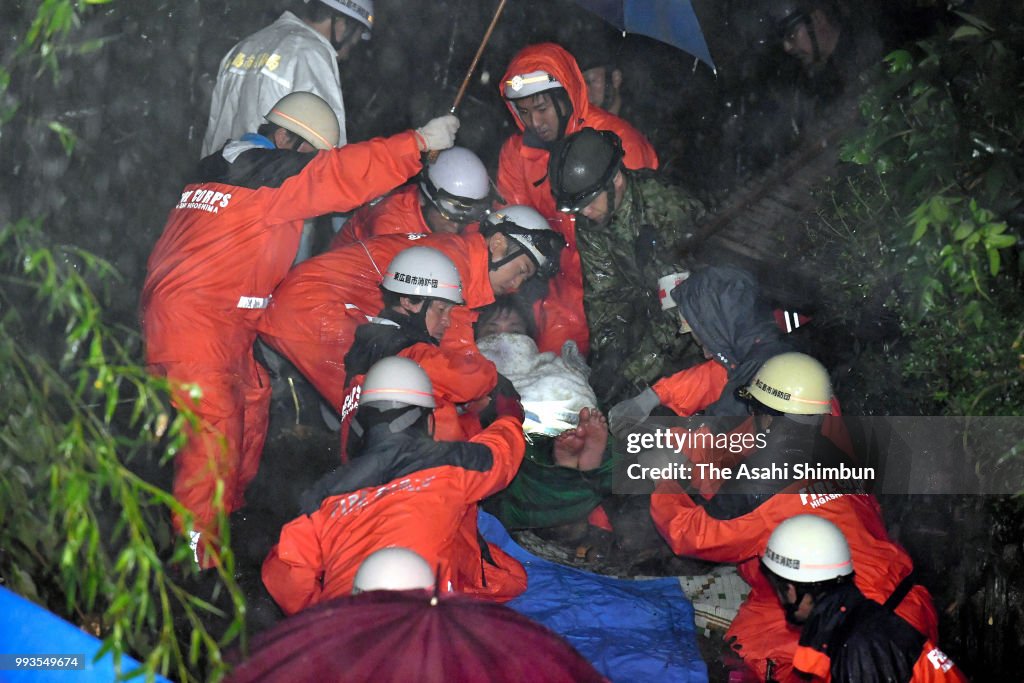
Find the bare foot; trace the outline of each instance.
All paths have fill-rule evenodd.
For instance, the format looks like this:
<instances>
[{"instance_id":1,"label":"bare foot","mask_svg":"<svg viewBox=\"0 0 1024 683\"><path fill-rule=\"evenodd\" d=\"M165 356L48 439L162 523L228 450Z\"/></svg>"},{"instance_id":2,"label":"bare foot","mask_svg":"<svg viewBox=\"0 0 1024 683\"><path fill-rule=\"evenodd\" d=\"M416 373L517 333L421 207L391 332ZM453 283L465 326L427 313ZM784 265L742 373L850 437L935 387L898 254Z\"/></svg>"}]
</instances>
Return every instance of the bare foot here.
<instances>
[{"instance_id":1,"label":"bare foot","mask_svg":"<svg viewBox=\"0 0 1024 683\"><path fill-rule=\"evenodd\" d=\"M578 426L561 434L555 438L553 456L556 464L582 471L594 470L602 463L607 444L608 428L605 416L598 409L584 408L580 412Z\"/></svg>"}]
</instances>

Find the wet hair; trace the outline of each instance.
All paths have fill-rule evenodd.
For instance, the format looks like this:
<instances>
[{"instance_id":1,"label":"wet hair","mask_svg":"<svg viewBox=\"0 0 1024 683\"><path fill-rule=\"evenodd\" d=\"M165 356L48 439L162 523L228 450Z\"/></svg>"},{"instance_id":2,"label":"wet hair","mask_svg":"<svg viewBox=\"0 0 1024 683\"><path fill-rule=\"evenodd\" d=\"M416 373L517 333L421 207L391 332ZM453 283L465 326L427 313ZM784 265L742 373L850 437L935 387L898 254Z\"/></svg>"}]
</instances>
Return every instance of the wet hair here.
<instances>
[{"instance_id":1,"label":"wet hair","mask_svg":"<svg viewBox=\"0 0 1024 683\"><path fill-rule=\"evenodd\" d=\"M515 294L510 294L497 297L493 303L478 310L478 318L474 326L475 337L480 327L484 324L504 313L512 313L518 315L525 323L527 335L535 339L537 334L536 323L530 306L519 296Z\"/></svg>"},{"instance_id":2,"label":"wet hair","mask_svg":"<svg viewBox=\"0 0 1024 683\"><path fill-rule=\"evenodd\" d=\"M257 134L272 140L274 135L278 129L284 130L288 134L291 145L284 149L291 149L297 152L301 144L308 141L295 133L286 129L274 123L267 122L260 125L257 129Z\"/></svg>"},{"instance_id":3,"label":"wet hair","mask_svg":"<svg viewBox=\"0 0 1024 683\"><path fill-rule=\"evenodd\" d=\"M340 13L327 5L317 0L292 0L288 4L287 9L300 18L311 23L317 23L335 16L341 16Z\"/></svg>"},{"instance_id":4,"label":"wet hair","mask_svg":"<svg viewBox=\"0 0 1024 683\"><path fill-rule=\"evenodd\" d=\"M391 291L381 286L380 289L382 296L382 300L385 308L389 308L399 306L401 298L407 298L413 305L426 301L427 297L417 296L404 293L399 293Z\"/></svg>"}]
</instances>

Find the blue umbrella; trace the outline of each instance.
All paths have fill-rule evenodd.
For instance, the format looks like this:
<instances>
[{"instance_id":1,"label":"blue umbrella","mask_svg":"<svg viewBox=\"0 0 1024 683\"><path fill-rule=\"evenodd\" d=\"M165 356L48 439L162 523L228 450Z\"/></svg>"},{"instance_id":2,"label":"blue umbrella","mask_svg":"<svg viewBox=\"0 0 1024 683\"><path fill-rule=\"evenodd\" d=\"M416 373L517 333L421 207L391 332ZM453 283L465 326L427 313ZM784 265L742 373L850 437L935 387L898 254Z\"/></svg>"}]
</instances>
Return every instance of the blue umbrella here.
<instances>
[{"instance_id":1,"label":"blue umbrella","mask_svg":"<svg viewBox=\"0 0 1024 683\"><path fill-rule=\"evenodd\" d=\"M698 58L713 69L715 68L697 18L690 0L575 0L578 4L625 32L641 34L678 48Z\"/></svg>"}]
</instances>

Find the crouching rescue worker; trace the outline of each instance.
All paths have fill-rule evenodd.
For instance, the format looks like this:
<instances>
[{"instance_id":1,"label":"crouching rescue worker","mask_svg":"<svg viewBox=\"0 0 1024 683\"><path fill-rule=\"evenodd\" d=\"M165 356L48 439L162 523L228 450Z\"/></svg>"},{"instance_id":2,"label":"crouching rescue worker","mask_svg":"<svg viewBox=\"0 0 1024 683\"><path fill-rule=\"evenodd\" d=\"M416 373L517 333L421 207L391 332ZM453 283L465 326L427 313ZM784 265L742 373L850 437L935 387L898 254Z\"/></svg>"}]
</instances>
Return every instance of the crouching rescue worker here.
<instances>
[{"instance_id":1,"label":"crouching rescue worker","mask_svg":"<svg viewBox=\"0 0 1024 683\"><path fill-rule=\"evenodd\" d=\"M414 246L401 251L389 264L380 288L385 306L379 315L357 328L351 349L345 356L346 387L341 416L341 454L344 462L347 458L351 419L359 402L360 388L367 370L386 356L400 356L414 360L427 374L433 386L435 434L440 440L460 440L466 435L475 434L480 429L462 430L456 406L486 397L496 387L497 375L494 365L482 355L439 347L440 340L450 325L452 308L464 304L460 275L453 262L441 252L433 248Z\"/></svg>"},{"instance_id":2,"label":"crouching rescue worker","mask_svg":"<svg viewBox=\"0 0 1024 683\"><path fill-rule=\"evenodd\" d=\"M466 148L452 147L439 155L424 168L417 184L406 185L375 202L360 208L352 215L331 242L331 249L380 235L397 234L463 233L469 226L479 221L486 215L491 203L490 180L485 166L476 154Z\"/></svg>"},{"instance_id":3,"label":"crouching rescue worker","mask_svg":"<svg viewBox=\"0 0 1024 683\"><path fill-rule=\"evenodd\" d=\"M305 514L286 525L262 566L262 581L285 614L293 614L321 601L350 593L358 567L364 558L380 548L400 546L420 554L437 573L439 590L470 594L502 602L521 594L527 585L524 568L497 547L478 540L477 502L506 486L518 470L524 451L522 406L512 396L498 402L496 421L468 442L436 442L431 437L433 389L425 372L412 360L390 356L375 364L366 376L356 417L362 436L354 452L354 459L318 484L304 499Z\"/></svg>"},{"instance_id":4,"label":"crouching rescue worker","mask_svg":"<svg viewBox=\"0 0 1024 683\"><path fill-rule=\"evenodd\" d=\"M725 635L728 643L761 680L791 681L799 631L789 624L774 591L757 566L773 529L782 521L804 512L828 520L844 531L857 571L854 582L863 594L888 608L933 642L937 639L937 615L927 588L914 584L913 563L906 551L888 536L877 499L864 493L857 481L823 481L777 476L755 480L738 477L724 482L711 500L701 505L701 496L685 492L677 481L660 481L651 497L650 512L657 528L675 553L709 561L737 563L740 575L752 588ZM833 396L827 371L815 359L800 353L786 353L765 361L744 392L753 415L754 429L764 443L744 460L745 466L759 472L775 467L788 472L806 471L806 464L827 465L842 463L847 457L822 431L822 423L828 416Z\"/></svg>"},{"instance_id":5,"label":"crouching rescue worker","mask_svg":"<svg viewBox=\"0 0 1024 683\"><path fill-rule=\"evenodd\" d=\"M711 416L747 416L747 406L736 397L736 390L748 385L756 372L768 358L791 350L773 320L770 308L762 299L755 278L746 271L730 267L712 266L695 270L669 291L660 288L664 308L675 317L681 333L689 333L702 351L705 361L658 381L632 398L621 402L608 411L613 433L617 434L624 425L647 418L658 405L663 405L682 417L701 413Z\"/></svg>"},{"instance_id":6,"label":"crouching rescue worker","mask_svg":"<svg viewBox=\"0 0 1024 683\"><path fill-rule=\"evenodd\" d=\"M201 421L175 459L174 494L195 517L192 541L200 567L212 567L212 561L202 555L207 543L217 545L213 502L218 480L223 480L223 506L228 513L242 506L244 490L257 471L267 426L271 385L265 371L252 357L257 323L296 255L304 219L332 212L350 210L398 184L421 168L421 152L450 147L459 123L455 116L436 118L420 129L335 149L340 132L336 115L321 98L301 91L282 98L267 115L267 123L202 160L193 182L185 187L151 255L140 305L148 364L152 372L171 379L175 405L192 409ZM180 530L184 520L175 519Z\"/></svg>"},{"instance_id":7,"label":"crouching rescue worker","mask_svg":"<svg viewBox=\"0 0 1024 683\"><path fill-rule=\"evenodd\" d=\"M790 622L801 629L793 664L801 680L840 683L860 683L866 681L885 681L893 683L911 683L966 682L965 678L949 657L939 650L935 643L894 613L888 604L883 605L868 597L859 589L855 581L861 565L854 557L842 530L827 519L809 514L800 514L783 521L773 530L761 557L760 568L776 592Z\"/></svg>"}]
</instances>

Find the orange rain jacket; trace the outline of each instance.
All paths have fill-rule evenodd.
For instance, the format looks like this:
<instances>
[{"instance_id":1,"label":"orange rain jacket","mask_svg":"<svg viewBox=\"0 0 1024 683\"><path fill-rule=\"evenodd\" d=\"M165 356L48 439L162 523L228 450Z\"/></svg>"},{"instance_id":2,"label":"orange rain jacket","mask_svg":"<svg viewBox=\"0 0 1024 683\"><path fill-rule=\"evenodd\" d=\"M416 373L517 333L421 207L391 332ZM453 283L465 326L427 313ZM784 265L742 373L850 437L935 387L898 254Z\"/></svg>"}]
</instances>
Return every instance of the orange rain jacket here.
<instances>
[{"instance_id":1,"label":"orange rain jacket","mask_svg":"<svg viewBox=\"0 0 1024 683\"><path fill-rule=\"evenodd\" d=\"M431 235L386 235L359 242L313 257L294 268L277 289L259 325L259 332L266 342L289 359L340 414L344 409L346 375L343 361L352 344L357 327L382 310L383 302L379 287L390 262L401 251L413 245L436 248L452 259L460 274L465 305L452 309L452 323L441 342L446 351L478 355L472 327L477 315L472 309L493 303L494 295L488 275L489 251L485 240L480 234L464 235L435 234ZM494 388L496 374L482 374L444 381L460 389L449 397L455 402L470 401L487 394Z\"/></svg>"},{"instance_id":2,"label":"orange rain jacket","mask_svg":"<svg viewBox=\"0 0 1024 683\"><path fill-rule=\"evenodd\" d=\"M430 378L436 405L434 409L435 430L434 438L440 441L464 441L480 431L479 420L475 412L459 413L457 406L474 400L489 393L497 384L497 371L495 365L481 354L468 354L461 350L452 351L438 346L436 341L424 331L416 330L407 316L386 310L368 324L357 328L352 347L344 358L347 380L341 415L340 442L340 454L343 462L348 460L348 438L351 420L357 408L362 384L367 370L384 356L396 355L414 360Z\"/></svg>"},{"instance_id":3,"label":"orange rain jacket","mask_svg":"<svg viewBox=\"0 0 1024 683\"><path fill-rule=\"evenodd\" d=\"M322 483L312 497L321 502L317 509L290 522L281 531L279 543L272 548L262 567L263 584L287 615L293 614L315 603L350 593L356 571L364 558L379 548L394 546L410 548L439 570L439 588L503 602L520 594L526 587L526 573L520 564L497 547L477 541L477 502L506 487L516 473L526 451L521 422L513 417L501 417L468 442L434 442L424 434L388 433L388 425L378 425L369 432L364 450L330 480Z\"/></svg>"},{"instance_id":4,"label":"orange rain jacket","mask_svg":"<svg viewBox=\"0 0 1024 683\"><path fill-rule=\"evenodd\" d=\"M528 145L523 133L525 128L512 102L506 99L506 103L521 131L507 139L500 152L497 185L499 193L507 203L531 205L551 221L552 227L563 235L569 248L562 251L559 274L549 282L549 294L537 309L538 335L538 350L559 353L565 340L574 339L584 354L588 352L589 336L583 305L582 274L573 221L565 215L559 220L548 177L549 152L546 148ZM626 121L589 103L584 79L572 55L559 45L551 42L525 47L512 59L499 87L504 98L506 83L516 75L540 70L549 73L563 85L573 108L564 132L566 136L586 127L614 132L621 138L625 155L622 163L629 169L658 168L658 160L654 149L644 136Z\"/></svg>"},{"instance_id":5,"label":"orange rain jacket","mask_svg":"<svg viewBox=\"0 0 1024 683\"><path fill-rule=\"evenodd\" d=\"M359 208L346 222L330 243L330 250L359 241L386 234L428 234L432 232L424 219L420 199L420 191L417 184L411 184L397 189L377 202Z\"/></svg>"},{"instance_id":6,"label":"orange rain jacket","mask_svg":"<svg viewBox=\"0 0 1024 683\"><path fill-rule=\"evenodd\" d=\"M212 507L217 474L225 480L224 500L228 513L242 505L244 488L256 474L267 426L270 392L267 375L251 355L257 325L272 292L287 273L297 249L304 219L337 211L347 211L401 183L421 168L415 133L411 132L311 154L266 148L270 141L232 143L200 162L199 179L185 187L151 255L141 299L141 317L148 363L155 373L167 376L175 384L196 383L203 392L197 404L185 388L176 390L174 402L194 408L203 425L177 455L174 494L196 517L199 531L209 531L215 517Z\"/></svg>"},{"instance_id":7,"label":"orange rain jacket","mask_svg":"<svg viewBox=\"0 0 1024 683\"><path fill-rule=\"evenodd\" d=\"M794 492L775 493L745 514L717 518L706 508L699 505L674 482L660 482L651 499L651 515L659 531L676 553L715 562L737 563L740 575L752 588L725 636L740 656L763 678L768 660L774 661L778 681L791 681L793 659L800 631L789 625L772 586L760 572L759 562L771 533L780 522L801 513L818 514L839 526L848 540L855 569L855 584L871 599L884 603L914 567L906 551L888 537L877 500L871 495L840 493L831 483L812 483ZM894 612L933 641L937 641L937 615L929 593L923 586L915 585ZM718 498L736 495L719 493Z\"/></svg>"}]
</instances>

